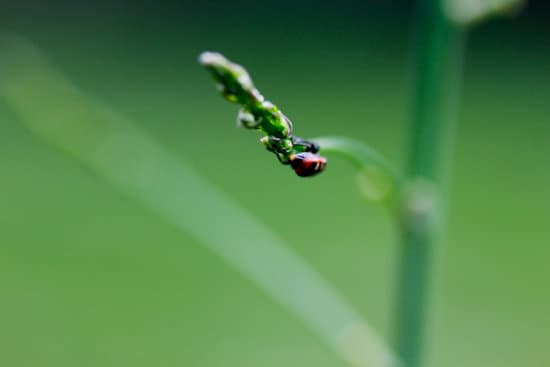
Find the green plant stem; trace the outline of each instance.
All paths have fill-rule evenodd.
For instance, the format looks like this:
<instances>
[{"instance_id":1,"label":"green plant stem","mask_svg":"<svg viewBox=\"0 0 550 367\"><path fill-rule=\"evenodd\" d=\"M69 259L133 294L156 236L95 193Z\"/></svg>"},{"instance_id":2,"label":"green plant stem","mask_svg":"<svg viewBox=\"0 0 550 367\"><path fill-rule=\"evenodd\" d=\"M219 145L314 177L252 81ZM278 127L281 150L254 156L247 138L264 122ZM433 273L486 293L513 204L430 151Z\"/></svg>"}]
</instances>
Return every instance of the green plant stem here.
<instances>
[{"instance_id":1,"label":"green plant stem","mask_svg":"<svg viewBox=\"0 0 550 367\"><path fill-rule=\"evenodd\" d=\"M326 137L318 137L311 140L319 144L323 153L332 153L340 155L348 159L359 169L368 166L374 166L390 179L396 184L401 182L402 178L400 172L393 166L391 162L365 142L345 137L340 137L328 136Z\"/></svg>"},{"instance_id":2,"label":"green plant stem","mask_svg":"<svg viewBox=\"0 0 550 367\"><path fill-rule=\"evenodd\" d=\"M386 158L371 147L367 143L353 139L343 137L327 136L312 139L321 146L321 153L338 155L347 159L358 169L358 180L360 191L364 197L372 202L382 204L393 210L403 182L403 176Z\"/></svg>"},{"instance_id":3,"label":"green plant stem","mask_svg":"<svg viewBox=\"0 0 550 367\"><path fill-rule=\"evenodd\" d=\"M398 220L400 231L400 257L396 308L396 351L407 367L420 366L426 338L427 318L436 270L438 244L444 218L443 201L448 180L452 156L454 130L462 65L465 31L448 19L444 12L443 5L444 0L420 0L416 22L416 39L414 43L416 50L413 110L411 115L410 138L406 171L413 184L403 194ZM418 184L427 181L428 185Z\"/></svg>"}]
</instances>

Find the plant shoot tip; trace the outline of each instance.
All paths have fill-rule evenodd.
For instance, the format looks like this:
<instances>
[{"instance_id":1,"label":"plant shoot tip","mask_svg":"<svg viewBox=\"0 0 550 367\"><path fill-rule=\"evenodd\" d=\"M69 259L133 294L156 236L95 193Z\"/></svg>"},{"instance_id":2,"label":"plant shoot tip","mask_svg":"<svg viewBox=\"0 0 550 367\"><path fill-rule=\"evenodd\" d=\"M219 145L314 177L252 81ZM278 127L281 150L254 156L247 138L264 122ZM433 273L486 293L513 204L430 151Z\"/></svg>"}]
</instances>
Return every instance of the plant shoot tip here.
<instances>
[{"instance_id":1,"label":"plant shoot tip","mask_svg":"<svg viewBox=\"0 0 550 367\"><path fill-rule=\"evenodd\" d=\"M207 51L205 51L200 54L199 59L199 63L202 65L213 65L222 63L226 60L224 56L221 54L217 52Z\"/></svg>"}]
</instances>

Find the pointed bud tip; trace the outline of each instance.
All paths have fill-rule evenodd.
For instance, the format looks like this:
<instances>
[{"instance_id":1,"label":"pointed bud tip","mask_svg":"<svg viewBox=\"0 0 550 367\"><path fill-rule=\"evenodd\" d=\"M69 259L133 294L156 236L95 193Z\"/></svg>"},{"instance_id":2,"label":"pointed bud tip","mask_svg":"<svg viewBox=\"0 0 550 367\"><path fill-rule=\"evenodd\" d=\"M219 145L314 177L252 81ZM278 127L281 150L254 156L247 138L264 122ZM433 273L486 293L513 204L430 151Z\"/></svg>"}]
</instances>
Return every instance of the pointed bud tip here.
<instances>
[{"instance_id":1,"label":"pointed bud tip","mask_svg":"<svg viewBox=\"0 0 550 367\"><path fill-rule=\"evenodd\" d=\"M216 65L224 63L226 59L223 55L217 52L205 51L200 54L199 60L198 60L200 64L205 66L212 65Z\"/></svg>"}]
</instances>

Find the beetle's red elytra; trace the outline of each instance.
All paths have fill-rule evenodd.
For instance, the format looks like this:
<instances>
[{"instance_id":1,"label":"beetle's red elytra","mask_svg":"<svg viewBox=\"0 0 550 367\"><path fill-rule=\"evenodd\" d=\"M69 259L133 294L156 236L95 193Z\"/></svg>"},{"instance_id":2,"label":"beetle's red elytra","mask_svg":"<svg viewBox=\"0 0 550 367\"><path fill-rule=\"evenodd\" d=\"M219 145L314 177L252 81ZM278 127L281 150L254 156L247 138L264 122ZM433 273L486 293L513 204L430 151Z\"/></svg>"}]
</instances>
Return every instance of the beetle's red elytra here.
<instances>
[{"instance_id":1,"label":"beetle's red elytra","mask_svg":"<svg viewBox=\"0 0 550 367\"><path fill-rule=\"evenodd\" d=\"M308 152L300 153L291 156L290 163L294 171L298 176L303 177L308 177L313 176L321 172L325 169L327 162L327 158Z\"/></svg>"}]
</instances>

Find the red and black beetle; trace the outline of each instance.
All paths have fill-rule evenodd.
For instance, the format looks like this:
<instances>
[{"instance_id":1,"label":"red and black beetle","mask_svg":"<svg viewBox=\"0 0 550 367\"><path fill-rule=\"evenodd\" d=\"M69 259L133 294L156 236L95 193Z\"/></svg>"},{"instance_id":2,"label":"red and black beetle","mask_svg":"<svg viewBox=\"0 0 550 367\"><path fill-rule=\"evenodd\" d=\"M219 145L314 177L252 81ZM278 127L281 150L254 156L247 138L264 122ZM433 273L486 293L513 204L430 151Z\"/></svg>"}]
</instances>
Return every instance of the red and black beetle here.
<instances>
[{"instance_id":1,"label":"red and black beetle","mask_svg":"<svg viewBox=\"0 0 550 367\"><path fill-rule=\"evenodd\" d=\"M326 158L313 153L308 152L304 152L290 156L290 164L293 169L298 176L303 177L308 177L313 176L321 172L325 169L327 161Z\"/></svg>"}]
</instances>

